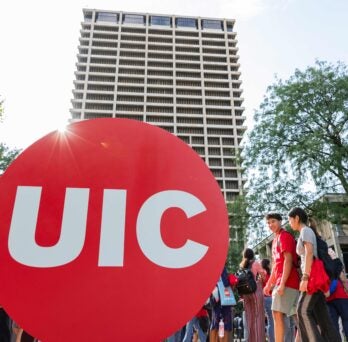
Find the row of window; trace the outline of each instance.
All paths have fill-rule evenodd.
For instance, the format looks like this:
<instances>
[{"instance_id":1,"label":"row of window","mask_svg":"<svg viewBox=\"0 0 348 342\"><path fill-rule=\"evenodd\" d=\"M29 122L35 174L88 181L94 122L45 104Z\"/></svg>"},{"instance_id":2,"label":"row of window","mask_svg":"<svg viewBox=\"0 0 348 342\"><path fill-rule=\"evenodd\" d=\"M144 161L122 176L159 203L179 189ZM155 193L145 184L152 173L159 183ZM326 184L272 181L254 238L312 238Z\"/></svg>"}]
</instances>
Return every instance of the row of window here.
<instances>
[{"instance_id":1,"label":"row of window","mask_svg":"<svg viewBox=\"0 0 348 342\"><path fill-rule=\"evenodd\" d=\"M188 136L181 136L181 134L196 135L204 135L204 129L199 127L177 127L177 132L178 136L184 140L183 138L188 139ZM233 136L233 130L226 128L216 128L208 127L207 130L208 135L215 135L222 139ZM85 119L104 118L110 118L114 117L112 113L91 112L85 111L83 118ZM229 159L223 159L224 167L235 167L236 163L234 159L230 159L234 152L229 148L229 154L232 153ZM174 128L171 123L164 123L163 119L157 126L162 128L166 130L171 133L174 133ZM130 116L129 114L117 114L116 117L121 118L131 118L136 120L143 121L143 115L134 115ZM221 158L215 158L210 161L210 166L222 166ZM81 113L76 111L72 111L72 119L76 119L78 120L82 118ZM240 145L242 140L242 134L237 140L238 145ZM171 126L166 126L169 124Z\"/></svg>"},{"instance_id":2,"label":"row of window","mask_svg":"<svg viewBox=\"0 0 348 342\"><path fill-rule=\"evenodd\" d=\"M110 83L104 87L99 89L95 88L95 90L102 90L111 91L115 88L110 84L115 82L115 78L111 77L90 75L88 80L91 82L106 83ZM148 79L148 85L163 86L173 86L173 80L167 79ZM123 83L129 85L140 85L144 84L144 79L119 77L118 80L119 83ZM192 81L177 79L176 84L177 86L190 87L194 87L201 88L202 86L200 81ZM212 88L221 89L230 87L228 83L216 82L204 82L204 88ZM81 82L85 80L84 75L76 75L76 82ZM232 83L232 89L242 91L239 86ZM81 84L78 89L77 85L75 88L79 90L82 89ZM89 88L90 83L87 88L93 90L92 88Z\"/></svg>"},{"instance_id":3,"label":"row of window","mask_svg":"<svg viewBox=\"0 0 348 342\"><path fill-rule=\"evenodd\" d=\"M150 65L161 67L172 68L173 62L173 55L169 54L149 53L148 56L149 59L166 59L166 61L153 61L149 60L147 65L152 66ZM126 57L128 61L120 62L120 64L137 65L144 65L144 60L136 60L133 58L145 58L145 53L133 51L120 51L120 61L125 59ZM99 64L116 65L117 56L95 57L91 56L90 61L91 64ZM226 65L227 61L226 57L211 56L203 55L203 62L212 63L222 63ZM201 60L199 55L184 55L176 54L174 59L181 61L197 62ZM82 64L87 63L87 57L79 54L78 59L78 63ZM231 71L238 71L238 66L231 66ZM230 63L237 63L237 60L232 60L231 58ZM132 58L131 60L128 58Z\"/></svg>"},{"instance_id":4,"label":"row of window","mask_svg":"<svg viewBox=\"0 0 348 342\"><path fill-rule=\"evenodd\" d=\"M126 75L122 77L120 75L122 82L133 83L144 83L144 78L133 78L134 76L133 75L145 76L145 70L137 69L119 69L119 74ZM159 82L166 81L170 84L173 84L173 72L171 71L155 70L148 69L147 76L160 77L170 77L170 79L164 79L160 78L158 79L148 78L148 83L153 84ZM110 74L106 72L96 71L95 72L91 71L88 77L88 81L113 82L115 79L115 75ZM222 86L226 85L221 81L225 81L228 88L228 75L216 73L212 74L208 73L204 73L203 79L216 80L222 80L216 84L217 86L221 85ZM201 73L187 72L181 71L177 71L174 74L178 78L186 78L201 79ZM86 74L77 74L76 79L81 81L85 80ZM235 77L232 77L232 85L234 85L233 81L238 84L242 82ZM133 76L129 78L127 76ZM121 82L120 78L118 81Z\"/></svg>"},{"instance_id":5,"label":"row of window","mask_svg":"<svg viewBox=\"0 0 348 342\"><path fill-rule=\"evenodd\" d=\"M100 60L98 63L95 58L93 63L92 62L88 72L111 73L116 73L116 68L107 67L103 66L95 66L94 64L103 64L103 60ZM149 69L152 68L159 68L163 69L165 68L169 69L173 69L173 62L161 63L154 61L148 61L147 65ZM200 70L201 65L196 63L176 63L175 65L176 69L183 69ZM120 59L119 64L123 66L125 65L128 66L136 66L145 67L145 61L140 61L138 60L134 61L127 59ZM228 71L227 65L203 64L203 70L224 71ZM84 65L80 65L77 67L77 71L82 72L86 72L88 68ZM239 74L236 75L233 79L239 79ZM158 72L166 72L168 71L162 70L158 70ZM131 69L123 69L126 70L133 70Z\"/></svg>"},{"instance_id":6,"label":"row of window","mask_svg":"<svg viewBox=\"0 0 348 342\"><path fill-rule=\"evenodd\" d=\"M234 145L234 141L233 137L226 138L212 137L208 137L208 146L215 145L229 146L233 146ZM204 137L202 136L180 136L181 139L187 143L191 145L204 145ZM234 154L236 153L232 152L234 156Z\"/></svg>"},{"instance_id":7,"label":"row of window","mask_svg":"<svg viewBox=\"0 0 348 342\"><path fill-rule=\"evenodd\" d=\"M87 90L90 91L114 92L114 85L92 84L87 84ZM197 96L201 96L202 92L201 89L196 89L176 88L176 94L178 95ZM126 86L118 85L118 92L135 93L144 93L144 87L131 86ZM173 88L157 88L147 87L147 93L158 94L162 94L173 95ZM230 97L229 91L215 91L205 90L205 97ZM76 90L84 90L84 85L79 83L75 87ZM235 101L234 104L235 107L239 107L242 105L242 101ZM234 93L233 96L235 98L240 96L240 94Z\"/></svg>"},{"instance_id":8,"label":"row of window","mask_svg":"<svg viewBox=\"0 0 348 342\"><path fill-rule=\"evenodd\" d=\"M89 75L88 80L89 82L108 83L115 83L115 76L107 76ZM168 86L173 86L173 79L165 79L147 78L147 85ZM202 87L201 81L187 80L178 78L176 81L176 86L193 87ZM124 77L118 76L118 83L132 84L139 85L144 84L144 78L136 78ZM214 88L225 89L229 88L229 82L224 82L220 81L212 82L204 81L204 88ZM85 75L76 75L76 81L79 82L85 81ZM241 91L240 87L240 83L236 84L232 82L232 89ZM80 90L81 88L75 88Z\"/></svg>"},{"instance_id":9,"label":"row of window","mask_svg":"<svg viewBox=\"0 0 348 342\"><path fill-rule=\"evenodd\" d=\"M147 50L165 52L167 51L171 53L174 51L179 52L191 53L196 54L200 54L200 48L191 46L175 45L176 46L168 45L151 45L151 44L147 46ZM115 56L116 54L117 44L111 44L103 42L98 42L98 44L93 44L92 48L96 48L91 50L91 55L104 55ZM235 51L223 49L215 48L207 48L203 47L202 52L204 54L211 54L226 55L226 52L229 51L229 55L235 56ZM121 50L145 50L146 47L145 44L140 45L138 44L121 42L120 46ZM79 54L88 54L88 43L82 44L78 47L79 51Z\"/></svg>"},{"instance_id":10,"label":"row of window","mask_svg":"<svg viewBox=\"0 0 348 342\"><path fill-rule=\"evenodd\" d=\"M97 32L101 32L111 38L113 37L117 37L117 33L119 32L118 26L113 26L96 24L94 27L94 38ZM153 36L155 38L166 38L172 35L172 30L152 28L148 29L149 38ZM133 37L137 37L133 34L138 34L145 35L147 32L145 28L123 26L121 30L122 33L131 33ZM202 38L221 39L225 39L225 33L202 32L201 34ZM195 31L175 31L175 37L199 37L199 33ZM87 31L91 30L91 25L82 24L83 31L81 35L82 38L89 38L91 33ZM227 34L227 38L235 43L236 43L235 36L235 32ZM138 36L140 39L145 37Z\"/></svg>"},{"instance_id":11,"label":"row of window","mask_svg":"<svg viewBox=\"0 0 348 342\"><path fill-rule=\"evenodd\" d=\"M153 38L149 37L148 42L149 40L148 50L162 50L173 51L173 42L171 38L167 40L158 38ZM112 49L116 49L118 46L117 39L112 39L107 36L101 36L95 34L92 43L92 47L99 47ZM145 49L145 37L130 37L122 36L120 40L121 42L121 48L130 48ZM187 45L192 46L194 45L198 47L200 43L198 40L188 40L176 39L174 43L178 46L180 44L185 46ZM225 47L225 41L208 41L202 40L202 46ZM80 42L80 47L88 47L90 43L89 39L82 40ZM135 42L142 45L133 45ZM160 44L153 45L150 43L158 43ZM129 42L133 44L125 44Z\"/></svg>"},{"instance_id":12,"label":"row of window","mask_svg":"<svg viewBox=\"0 0 348 342\"><path fill-rule=\"evenodd\" d=\"M201 91L200 90L196 93L192 90L181 89L177 89L176 92L177 96L184 95L189 97L176 97L176 104L197 105L202 105ZM144 102L144 87L128 87L119 86L118 93L127 92L140 93L141 95L134 96L126 95L117 95L117 101L130 102ZM149 87L147 92L150 94L153 93L157 93L163 95L169 95L169 97L155 97L147 96L147 103L173 103L173 89L169 89L153 88ZM92 93L88 92L86 98L88 100L114 101L114 94L106 94ZM231 100L222 100L206 98L204 103L208 106L231 107ZM83 98L83 93L75 92L74 97L75 100L79 100ZM236 107L241 107L242 102L236 102L235 100L234 105ZM91 90L101 90L98 86L97 88ZM198 96L196 97L190 97L192 96Z\"/></svg>"},{"instance_id":13,"label":"row of window","mask_svg":"<svg viewBox=\"0 0 348 342\"><path fill-rule=\"evenodd\" d=\"M116 24L120 23L127 24L146 25L146 15L136 14L124 14L105 12L97 12L95 18L95 22L99 23L106 22ZM179 17L175 18L174 25L178 28L193 28L198 29L199 25L204 29L215 30L224 30L223 22L222 20L202 19ZM156 26L173 27L173 22L172 17L167 16L163 16L151 15L149 18L149 25ZM92 13L90 12L85 14L85 21L92 21ZM228 21L227 26L227 31L231 32L233 29L233 23Z\"/></svg>"},{"instance_id":14,"label":"row of window","mask_svg":"<svg viewBox=\"0 0 348 342\"><path fill-rule=\"evenodd\" d=\"M86 100L102 101L114 101L114 94L109 94L87 93ZM202 105L202 98L176 98L176 104L181 105L179 104L194 105ZM172 96L168 97L155 97L147 96L147 103L156 103L158 104L163 103L167 103L172 104L174 100ZM139 96L117 95L117 101L128 102L144 102L144 96ZM230 100L216 100L206 99L204 103L208 106L230 107L231 105ZM83 93L74 93L74 100L83 100ZM187 92L188 94L191 92Z\"/></svg>"}]
</instances>

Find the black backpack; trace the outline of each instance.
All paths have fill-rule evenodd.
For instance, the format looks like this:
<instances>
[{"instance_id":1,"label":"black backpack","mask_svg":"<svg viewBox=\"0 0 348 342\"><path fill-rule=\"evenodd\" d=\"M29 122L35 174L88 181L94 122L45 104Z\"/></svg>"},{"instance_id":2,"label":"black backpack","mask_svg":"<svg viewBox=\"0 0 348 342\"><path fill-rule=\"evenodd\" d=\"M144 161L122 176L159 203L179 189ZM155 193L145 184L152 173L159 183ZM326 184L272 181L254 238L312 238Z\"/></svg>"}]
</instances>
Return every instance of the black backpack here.
<instances>
[{"instance_id":1,"label":"black backpack","mask_svg":"<svg viewBox=\"0 0 348 342\"><path fill-rule=\"evenodd\" d=\"M326 242L318 236L316 237L318 258L323 262L325 270L330 279L330 280L337 279L342 271L343 267L342 263L338 263L333 260L328 253L328 246Z\"/></svg>"},{"instance_id":2,"label":"black backpack","mask_svg":"<svg viewBox=\"0 0 348 342\"><path fill-rule=\"evenodd\" d=\"M249 267L246 269L241 269L237 271L236 275L238 279L238 282L236 286L237 291L239 295L241 295L250 294L255 292L257 288L257 284L254 276Z\"/></svg>"}]
</instances>

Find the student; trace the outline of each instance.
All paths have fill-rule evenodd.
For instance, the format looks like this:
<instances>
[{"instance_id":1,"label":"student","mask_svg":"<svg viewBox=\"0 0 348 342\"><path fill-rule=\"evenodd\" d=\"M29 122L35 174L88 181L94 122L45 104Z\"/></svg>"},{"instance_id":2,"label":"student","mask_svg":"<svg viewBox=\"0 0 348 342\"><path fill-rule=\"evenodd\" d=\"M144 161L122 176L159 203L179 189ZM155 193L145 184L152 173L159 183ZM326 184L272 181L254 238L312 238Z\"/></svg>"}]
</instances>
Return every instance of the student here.
<instances>
[{"instance_id":1,"label":"student","mask_svg":"<svg viewBox=\"0 0 348 342\"><path fill-rule=\"evenodd\" d=\"M341 318L342 324L343 329L346 340L348 340L348 283L344 271L341 271L337 284L336 288L330 295L327 299L328 309L335 328L339 333L339 318ZM332 259L343 266L342 263L332 248L329 248L329 254Z\"/></svg>"},{"instance_id":2,"label":"student","mask_svg":"<svg viewBox=\"0 0 348 342\"><path fill-rule=\"evenodd\" d=\"M250 294L246 294L242 296L244 304L245 313L246 317L246 322L248 334L248 342L256 342L265 341L265 321L264 302L264 298L262 290L262 284L261 280L257 280L262 273L262 269L259 262L255 260L253 250L247 247L243 252L243 258L240 264L240 268L245 269L251 268L250 269L254 276L257 281L257 288L255 292Z\"/></svg>"},{"instance_id":3,"label":"student","mask_svg":"<svg viewBox=\"0 0 348 342\"><path fill-rule=\"evenodd\" d=\"M275 341L274 334L274 323L271 306L272 308L272 298L271 294L266 295L266 293L264 296L265 314L267 318L267 334L268 340L269 342L273 342ZM261 278L263 287L265 287L271 275L270 260L265 258L261 260L261 266L263 271L264 271Z\"/></svg>"},{"instance_id":4,"label":"student","mask_svg":"<svg viewBox=\"0 0 348 342\"><path fill-rule=\"evenodd\" d=\"M312 294L307 293L308 282L314 257L318 258L316 236L312 229L307 226L308 218L307 213L302 209L297 207L291 209L288 215L289 221L291 228L301 233L300 234L297 242L296 251L301 258L301 264L302 276L299 289L300 295L297 308L300 336L302 342L323 341L332 342L336 342L340 341L340 337L333 325L333 323L330 318L324 295L320 290Z\"/></svg>"},{"instance_id":5,"label":"student","mask_svg":"<svg viewBox=\"0 0 348 342\"><path fill-rule=\"evenodd\" d=\"M244 330L243 324L243 320L239 314L238 313L234 319L234 323L235 337L239 340L241 340L243 337L243 328Z\"/></svg>"},{"instance_id":6,"label":"student","mask_svg":"<svg viewBox=\"0 0 348 342\"><path fill-rule=\"evenodd\" d=\"M199 340L205 342L206 340L207 334L209 327L209 320L208 311L203 307L186 325L186 330L185 335L183 339L183 342L192 342L192 339L194 334L194 330L198 332L197 333ZM204 326L202 326L201 322L204 322Z\"/></svg>"},{"instance_id":7,"label":"student","mask_svg":"<svg viewBox=\"0 0 348 342\"><path fill-rule=\"evenodd\" d=\"M273 266L271 275L264 289L264 294L268 295L272 292L272 311L274 322L274 333L276 342L283 342L286 335L288 323L288 317L296 314L296 308L299 292L299 275L296 267L297 263L296 244L295 240L291 234L281 227L282 218L280 214L276 213L270 213L265 216L268 227L274 233L274 237L272 245L272 254ZM290 341L292 339L290 335Z\"/></svg>"},{"instance_id":8,"label":"student","mask_svg":"<svg viewBox=\"0 0 348 342\"><path fill-rule=\"evenodd\" d=\"M232 331L232 306L222 306L220 300L216 301L212 301L212 315L209 339L210 342L228 342ZM225 287L230 286L230 284L226 268L224 268L221 275L221 279ZM219 338L218 334L219 328L219 324L222 319L224 326L224 336Z\"/></svg>"}]
</instances>

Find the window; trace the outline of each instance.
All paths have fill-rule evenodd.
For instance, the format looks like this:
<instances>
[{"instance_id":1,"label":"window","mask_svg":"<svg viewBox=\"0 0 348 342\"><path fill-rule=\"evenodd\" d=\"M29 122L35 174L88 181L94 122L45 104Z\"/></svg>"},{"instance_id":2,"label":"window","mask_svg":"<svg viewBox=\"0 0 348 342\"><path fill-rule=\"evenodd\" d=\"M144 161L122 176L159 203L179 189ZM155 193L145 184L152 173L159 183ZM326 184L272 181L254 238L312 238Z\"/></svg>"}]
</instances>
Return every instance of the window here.
<instances>
[{"instance_id":1,"label":"window","mask_svg":"<svg viewBox=\"0 0 348 342\"><path fill-rule=\"evenodd\" d=\"M197 28L197 21L196 19L188 18L176 18L176 27L186 27Z\"/></svg>"},{"instance_id":2,"label":"window","mask_svg":"<svg viewBox=\"0 0 348 342\"><path fill-rule=\"evenodd\" d=\"M202 22L202 28L205 29L213 29L222 30L223 26L222 25L222 21L218 20L209 20L203 19Z\"/></svg>"},{"instance_id":3,"label":"window","mask_svg":"<svg viewBox=\"0 0 348 342\"><path fill-rule=\"evenodd\" d=\"M127 14L125 14L123 18L123 23L126 24L139 24L144 25L145 23L145 16L141 15Z\"/></svg>"},{"instance_id":4,"label":"window","mask_svg":"<svg viewBox=\"0 0 348 342\"><path fill-rule=\"evenodd\" d=\"M96 22L105 22L118 23L118 14L112 13L102 12L98 12L96 18Z\"/></svg>"},{"instance_id":5,"label":"window","mask_svg":"<svg viewBox=\"0 0 348 342\"><path fill-rule=\"evenodd\" d=\"M192 143L195 144L202 144L203 146L204 142L204 137L192 137Z\"/></svg>"},{"instance_id":6,"label":"window","mask_svg":"<svg viewBox=\"0 0 348 342\"><path fill-rule=\"evenodd\" d=\"M233 32L233 23L229 22L227 22L227 31L229 32Z\"/></svg>"},{"instance_id":7,"label":"window","mask_svg":"<svg viewBox=\"0 0 348 342\"><path fill-rule=\"evenodd\" d=\"M88 12L90 13L85 13L84 17L85 21L92 21L92 13Z\"/></svg>"},{"instance_id":8,"label":"window","mask_svg":"<svg viewBox=\"0 0 348 342\"><path fill-rule=\"evenodd\" d=\"M150 19L150 24L153 25L157 25L166 26L170 27L171 25L171 18L169 17L155 16L151 16Z\"/></svg>"}]
</instances>

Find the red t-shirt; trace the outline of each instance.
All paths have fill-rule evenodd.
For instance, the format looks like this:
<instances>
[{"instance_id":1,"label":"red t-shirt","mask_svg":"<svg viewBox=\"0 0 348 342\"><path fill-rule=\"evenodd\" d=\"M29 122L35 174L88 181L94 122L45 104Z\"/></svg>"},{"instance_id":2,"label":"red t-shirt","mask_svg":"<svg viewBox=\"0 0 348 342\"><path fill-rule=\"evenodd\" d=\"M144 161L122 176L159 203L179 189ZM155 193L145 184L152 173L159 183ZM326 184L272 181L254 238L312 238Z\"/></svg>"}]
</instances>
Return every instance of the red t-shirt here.
<instances>
[{"instance_id":1,"label":"red t-shirt","mask_svg":"<svg viewBox=\"0 0 348 342\"><path fill-rule=\"evenodd\" d=\"M293 236L288 232L282 229L275 237L272 244L272 250L273 264L275 275L276 281L276 285L279 285L282 277L285 257L283 253L287 252L291 253L293 261L291 271L285 285L287 287L295 289L299 289L299 276L298 272L296 268L298 257L296 253L296 242Z\"/></svg>"},{"instance_id":2,"label":"red t-shirt","mask_svg":"<svg viewBox=\"0 0 348 342\"><path fill-rule=\"evenodd\" d=\"M270 277L270 274L269 274L265 272L262 279L262 287L264 288L266 285Z\"/></svg>"},{"instance_id":3,"label":"red t-shirt","mask_svg":"<svg viewBox=\"0 0 348 342\"><path fill-rule=\"evenodd\" d=\"M326 300L329 302L335 299L348 299L348 296L344 289L342 282L339 280L338 279L337 287L333 294L329 296Z\"/></svg>"},{"instance_id":4,"label":"red t-shirt","mask_svg":"<svg viewBox=\"0 0 348 342\"><path fill-rule=\"evenodd\" d=\"M262 279L262 287L264 288L266 285L270 277L270 274L269 274L265 272L265 273ZM270 297L272 295L265 295L266 297Z\"/></svg>"}]
</instances>

